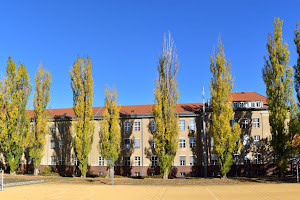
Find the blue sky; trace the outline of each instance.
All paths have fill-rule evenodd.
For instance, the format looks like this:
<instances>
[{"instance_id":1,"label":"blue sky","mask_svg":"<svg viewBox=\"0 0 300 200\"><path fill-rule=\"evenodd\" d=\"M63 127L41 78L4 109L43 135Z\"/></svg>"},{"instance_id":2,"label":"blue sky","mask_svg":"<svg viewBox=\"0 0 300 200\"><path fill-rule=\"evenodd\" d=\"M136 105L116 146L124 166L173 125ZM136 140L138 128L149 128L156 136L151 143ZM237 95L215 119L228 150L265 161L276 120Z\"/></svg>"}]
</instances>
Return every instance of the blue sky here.
<instances>
[{"instance_id":1,"label":"blue sky","mask_svg":"<svg viewBox=\"0 0 300 200\"><path fill-rule=\"evenodd\" d=\"M283 40L289 44L291 67L295 64L297 59L296 48L293 41L296 22L300 20L300 1L178 1L174 0L124 1L71 1L6 1L0 3L0 68L1 78L5 75L7 57L11 56L14 61L23 63L27 67L33 86L35 73L40 62L53 74L50 103L52 108L59 108L72 107L72 92L70 86L70 77L68 72L78 55L90 57L93 65L94 91L94 106L104 106L104 91L105 85L111 86L115 85L119 93L118 102L123 105L142 104L151 104L154 100L153 90L155 86L154 80L157 76L157 64L164 33L170 31L176 45L180 62L178 77L180 96L179 102L202 102L202 85L206 91L206 99L209 98L209 90L210 80L212 76L210 70L210 57L216 45L219 34L221 34L225 49L226 58L232 61L231 71L234 78L234 86L233 91L254 91L265 95L265 86L263 82L261 70L264 65L264 57L267 53L266 46L268 33L273 31L273 25L274 17L279 17L284 20L283 29ZM32 109L32 96L29 103Z\"/></svg>"}]
</instances>

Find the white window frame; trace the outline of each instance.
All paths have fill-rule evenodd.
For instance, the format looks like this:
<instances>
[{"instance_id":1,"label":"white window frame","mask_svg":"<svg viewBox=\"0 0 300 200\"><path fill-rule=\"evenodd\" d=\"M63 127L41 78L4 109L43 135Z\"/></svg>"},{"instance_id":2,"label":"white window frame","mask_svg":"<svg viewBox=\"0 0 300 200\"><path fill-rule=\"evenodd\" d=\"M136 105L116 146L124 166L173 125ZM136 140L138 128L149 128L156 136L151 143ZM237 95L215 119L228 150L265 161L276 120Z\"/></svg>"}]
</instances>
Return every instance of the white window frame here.
<instances>
[{"instance_id":1,"label":"white window frame","mask_svg":"<svg viewBox=\"0 0 300 200\"><path fill-rule=\"evenodd\" d=\"M100 166L104 166L104 157L100 156L98 158L98 165Z\"/></svg>"},{"instance_id":2,"label":"white window frame","mask_svg":"<svg viewBox=\"0 0 300 200\"><path fill-rule=\"evenodd\" d=\"M259 146L260 144L260 136L258 135L254 135L253 139L254 137L253 142L255 146Z\"/></svg>"},{"instance_id":3,"label":"white window frame","mask_svg":"<svg viewBox=\"0 0 300 200\"><path fill-rule=\"evenodd\" d=\"M244 164L250 164L250 153L245 153L244 156L243 161L244 159Z\"/></svg>"},{"instance_id":4,"label":"white window frame","mask_svg":"<svg viewBox=\"0 0 300 200\"><path fill-rule=\"evenodd\" d=\"M130 156L124 156L124 165L126 166L130 166L131 164Z\"/></svg>"},{"instance_id":5,"label":"white window frame","mask_svg":"<svg viewBox=\"0 0 300 200\"><path fill-rule=\"evenodd\" d=\"M131 130L131 123L129 121L125 121L124 127L125 131L126 132L130 132Z\"/></svg>"},{"instance_id":6,"label":"white window frame","mask_svg":"<svg viewBox=\"0 0 300 200\"><path fill-rule=\"evenodd\" d=\"M250 146L250 136L248 135L244 135L243 138L243 146Z\"/></svg>"},{"instance_id":7,"label":"white window frame","mask_svg":"<svg viewBox=\"0 0 300 200\"><path fill-rule=\"evenodd\" d=\"M211 154L211 165L218 165L218 156L217 158L216 154Z\"/></svg>"},{"instance_id":8,"label":"white window frame","mask_svg":"<svg viewBox=\"0 0 300 200\"><path fill-rule=\"evenodd\" d=\"M154 139L151 139L150 144L152 149L155 149L155 144Z\"/></svg>"},{"instance_id":9,"label":"white window frame","mask_svg":"<svg viewBox=\"0 0 300 200\"><path fill-rule=\"evenodd\" d=\"M195 120L189 120L189 130L195 130Z\"/></svg>"},{"instance_id":10,"label":"white window frame","mask_svg":"<svg viewBox=\"0 0 300 200\"><path fill-rule=\"evenodd\" d=\"M242 121L242 128L245 129L249 127L249 119L247 118L243 118Z\"/></svg>"},{"instance_id":11,"label":"white window frame","mask_svg":"<svg viewBox=\"0 0 300 200\"><path fill-rule=\"evenodd\" d=\"M184 131L185 129L185 120L179 120L179 127L180 131Z\"/></svg>"},{"instance_id":12,"label":"white window frame","mask_svg":"<svg viewBox=\"0 0 300 200\"><path fill-rule=\"evenodd\" d=\"M184 155L180 155L179 158L179 162L180 166L186 166L186 156ZM185 159L182 159L183 158Z\"/></svg>"},{"instance_id":13,"label":"white window frame","mask_svg":"<svg viewBox=\"0 0 300 200\"><path fill-rule=\"evenodd\" d=\"M51 140L51 144L50 147L51 149L55 149L55 140L53 140L55 139Z\"/></svg>"},{"instance_id":14,"label":"white window frame","mask_svg":"<svg viewBox=\"0 0 300 200\"><path fill-rule=\"evenodd\" d=\"M50 164L52 165L56 165L56 157L54 156L50 156Z\"/></svg>"},{"instance_id":15,"label":"white window frame","mask_svg":"<svg viewBox=\"0 0 300 200\"><path fill-rule=\"evenodd\" d=\"M134 124L134 131L136 132L140 131L140 122L139 121L135 121Z\"/></svg>"},{"instance_id":16,"label":"white window frame","mask_svg":"<svg viewBox=\"0 0 300 200\"><path fill-rule=\"evenodd\" d=\"M254 153L254 163L257 164L261 164L262 160L261 153Z\"/></svg>"},{"instance_id":17,"label":"white window frame","mask_svg":"<svg viewBox=\"0 0 300 200\"><path fill-rule=\"evenodd\" d=\"M134 141L134 148L140 148L140 138L135 138Z\"/></svg>"},{"instance_id":18,"label":"white window frame","mask_svg":"<svg viewBox=\"0 0 300 200\"><path fill-rule=\"evenodd\" d=\"M237 154L233 154L233 164L238 165L239 163L239 156L241 155Z\"/></svg>"},{"instance_id":19,"label":"white window frame","mask_svg":"<svg viewBox=\"0 0 300 200\"><path fill-rule=\"evenodd\" d=\"M140 159L141 161L140 156L135 156L134 159L134 166L140 166L140 161L141 163Z\"/></svg>"},{"instance_id":20,"label":"white window frame","mask_svg":"<svg viewBox=\"0 0 300 200\"><path fill-rule=\"evenodd\" d=\"M179 148L185 148L185 138L179 138Z\"/></svg>"},{"instance_id":21,"label":"white window frame","mask_svg":"<svg viewBox=\"0 0 300 200\"><path fill-rule=\"evenodd\" d=\"M124 143L125 149L130 149L131 145L131 143L130 138L124 138ZM126 143L126 141L129 141L129 143Z\"/></svg>"},{"instance_id":22,"label":"white window frame","mask_svg":"<svg viewBox=\"0 0 300 200\"><path fill-rule=\"evenodd\" d=\"M260 123L259 118L253 118L252 121L253 126L251 127L256 128L260 128Z\"/></svg>"},{"instance_id":23,"label":"white window frame","mask_svg":"<svg viewBox=\"0 0 300 200\"><path fill-rule=\"evenodd\" d=\"M158 166L158 156L156 155L152 155L151 158L151 166Z\"/></svg>"},{"instance_id":24,"label":"white window frame","mask_svg":"<svg viewBox=\"0 0 300 200\"><path fill-rule=\"evenodd\" d=\"M196 138L194 137L190 137L189 140L190 148L195 148L196 146Z\"/></svg>"},{"instance_id":25,"label":"white window frame","mask_svg":"<svg viewBox=\"0 0 300 200\"><path fill-rule=\"evenodd\" d=\"M73 165L75 166L79 166L79 163L77 158L74 154L73 159Z\"/></svg>"},{"instance_id":26,"label":"white window frame","mask_svg":"<svg viewBox=\"0 0 300 200\"><path fill-rule=\"evenodd\" d=\"M56 125L54 123L50 128L51 135L52 134L56 134Z\"/></svg>"},{"instance_id":27,"label":"white window frame","mask_svg":"<svg viewBox=\"0 0 300 200\"><path fill-rule=\"evenodd\" d=\"M61 154L59 161L59 165L64 165L64 158Z\"/></svg>"},{"instance_id":28,"label":"white window frame","mask_svg":"<svg viewBox=\"0 0 300 200\"><path fill-rule=\"evenodd\" d=\"M210 137L210 141L211 147L214 147L214 138L212 137Z\"/></svg>"},{"instance_id":29,"label":"white window frame","mask_svg":"<svg viewBox=\"0 0 300 200\"><path fill-rule=\"evenodd\" d=\"M194 155L190 155L190 166L195 166L196 164L196 156Z\"/></svg>"}]
</instances>

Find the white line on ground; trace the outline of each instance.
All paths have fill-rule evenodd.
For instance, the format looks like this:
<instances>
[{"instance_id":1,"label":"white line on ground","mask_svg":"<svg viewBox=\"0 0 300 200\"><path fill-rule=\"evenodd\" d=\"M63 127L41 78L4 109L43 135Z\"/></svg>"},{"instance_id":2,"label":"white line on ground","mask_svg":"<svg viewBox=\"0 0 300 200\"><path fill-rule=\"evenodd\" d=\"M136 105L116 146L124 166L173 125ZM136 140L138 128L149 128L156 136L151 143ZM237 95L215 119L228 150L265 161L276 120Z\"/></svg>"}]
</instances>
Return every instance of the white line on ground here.
<instances>
[{"instance_id":1,"label":"white line on ground","mask_svg":"<svg viewBox=\"0 0 300 200\"><path fill-rule=\"evenodd\" d=\"M163 195L160 200L162 200L165 195L167 191L167 189L166 189Z\"/></svg>"},{"instance_id":2,"label":"white line on ground","mask_svg":"<svg viewBox=\"0 0 300 200\"><path fill-rule=\"evenodd\" d=\"M218 199L207 187L206 190L217 200L218 200Z\"/></svg>"}]
</instances>

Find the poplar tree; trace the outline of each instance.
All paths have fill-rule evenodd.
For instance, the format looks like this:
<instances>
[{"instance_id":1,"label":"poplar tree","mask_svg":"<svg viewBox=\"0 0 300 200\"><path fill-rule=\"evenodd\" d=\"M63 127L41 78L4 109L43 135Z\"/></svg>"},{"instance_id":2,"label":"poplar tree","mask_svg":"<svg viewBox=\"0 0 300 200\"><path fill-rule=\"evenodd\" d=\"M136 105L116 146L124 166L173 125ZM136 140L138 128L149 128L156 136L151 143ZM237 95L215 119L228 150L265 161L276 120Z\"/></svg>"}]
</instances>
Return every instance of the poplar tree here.
<instances>
[{"instance_id":1,"label":"poplar tree","mask_svg":"<svg viewBox=\"0 0 300 200\"><path fill-rule=\"evenodd\" d=\"M288 47L287 42L283 44L282 33L282 27L283 21L279 18L274 19L274 37L269 32L267 45L268 53L268 58L264 57L265 61L265 65L262 71L263 75L263 79L266 85L266 94L268 98L267 102L269 106L269 123L271 128L271 132L272 136L271 145L273 148L275 161L275 165L280 168L280 176L283 177L286 169L290 151L291 143L291 139L288 128L285 123L289 116L289 108L292 98L293 94L292 89L293 91L293 74L292 67L288 66L290 53L287 48Z\"/></svg>"},{"instance_id":2,"label":"poplar tree","mask_svg":"<svg viewBox=\"0 0 300 200\"><path fill-rule=\"evenodd\" d=\"M73 125L75 126L74 130L73 147L77 158L79 163L79 168L81 172L81 177L85 177L87 172L88 156L91 150L93 139L94 126L92 105L93 101L93 86L92 69L92 65L89 57L83 58L78 57L69 72L71 79L71 86L73 93L73 109L76 117L76 121Z\"/></svg>"},{"instance_id":3,"label":"poplar tree","mask_svg":"<svg viewBox=\"0 0 300 200\"><path fill-rule=\"evenodd\" d=\"M295 84L295 89L297 94L298 104L300 107L299 102L300 104L300 26L298 21L296 27L296 28L294 32L295 35L294 42L296 46L297 54L298 54L297 63L294 67L295 72L294 76Z\"/></svg>"},{"instance_id":4,"label":"poplar tree","mask_svg":"<svg viewBox=\"0 0 300 200\"><path fill-rule=\"evenodd\" d=\"M232 155L239 145L235 144L239 141L239 138L241 133L240 126L235 122L232 128L229 120L232 120L233 114L232 100L230 95L233 87L232 76L230 72L231 63L226 61L225 56L224 50L224 46L221 41L221 39L219 36L216 55L210 57L211 62L210 69L213 75L210 86L211 97L212 115L212 124L210 128L210 132L214 140L214 148L215 153L218 158L220 170L222 178L227 178L226 174L229 172L233 161L232 159Z\"/></svg>"},{"instance_id":5,"label":"poplar tree","mask_svg":"<svg viewBox=\"0 0 300 200\"><path fill-rule=\"evenodd\" d=\"M101 121L99 134L100 140L98 147L100 155L101 155L106 159L112 159L112 163L113 163L118 159L120 152L121 134L119 124L120 108L122 107L118 106L117 105L117 101L116 103L118 93L117 92L115 86L113 91L108 91L108 88L105 89L105 105L104 109L103 118ZM113 166L108 166L108 172L107 177L112 177L112 172L111 167Z\"/></svg>"},{"instance_id":6,"label":"poplar tree","mask_svg":"<svg viewBox=\"0 0 300 200\"><path fill-rule=\"evenodd\" d=\"M1 147L3 151L6 162L10 168L10 172L14 174L19 166L19 161L23 153L24 149L24 139L28 133L30 123L30 119L26 111L28 100L31 90L31 85L29 81L28 73L25 66L20 63L19 62L18 69L16 67L16 63L9 56L6 69L6 76L4 80L4 83L0 109L4 113L1 117L2 123L4 127L1 132Z\"/></svg>"},{"instance_id":7,"label":"poplar tree","mask_svg":"<svg viewBox=\"0 0 300 200\"><path fill-rule=\"evenodd\" d=\"M154 141L156 146L155 150L159 158L160 171L164 179L167 179L169 174L171 170L171 166L177 151L178 145L178 136L179 130L178 119L178 115L175 110L178 101L179 95L178 85L177 83L176 76L179 66L177 55L174 43L169 32L169 37L167 40L165 35L162 46L162 55L159 56L158 67L158 77L155 81L156 85L156 89L154 89L155 101L153 107L153 112L155 124L155 131L153 135Z\"/></svg>"},{"instance_id":8,"label":"poplar tree","mask_svg":"<svg viewBox=\"0 0 300 200\"><path fill-rule=\"evenodd\" d=\"M50 88L52 80L52 76L47 70L43 68L42 64L40 64L37 70L35 78L35 88L33 97L34 115L34 120L33 118L31 129L28 140L29 150L29 154L33 161L34 169L34 175L37 176L38 174L38 169L41 163L41 159L43 158L44 154L43 154L46 141L45 137L49 130L48 123L48 119L50 111L46 109L48 105L50 98Z\"/></svg>"}]
</instances>

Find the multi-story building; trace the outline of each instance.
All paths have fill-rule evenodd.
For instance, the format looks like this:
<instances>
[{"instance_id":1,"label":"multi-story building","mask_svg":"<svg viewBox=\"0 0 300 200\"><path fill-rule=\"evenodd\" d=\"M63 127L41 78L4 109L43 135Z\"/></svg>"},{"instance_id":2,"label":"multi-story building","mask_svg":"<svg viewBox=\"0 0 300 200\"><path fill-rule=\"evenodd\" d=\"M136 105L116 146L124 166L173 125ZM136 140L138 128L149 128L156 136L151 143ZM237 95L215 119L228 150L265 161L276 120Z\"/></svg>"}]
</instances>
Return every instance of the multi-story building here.
<instances>
[{"instance_id":1,"label":"multi-story building","mask_svg":"<svg viewBox=\"0 0 300 200\"><path fill-rule=\"evenodd\" d=\"M253 92L237 92L231 94L233 102L234 115L230 123L236 122L240 124L242 133L240 138L241 146L233 155L234 162L229 174L233 175L268 174L273 173L272 156L272 151L269 145L269 141L271 138L268 115L268 108L265 96ZM155 130L155 125L153 120L152 105L133 105L131 106L122 106L120 111L121 145L121 152L119 158L116 162L116 174L136 176L143 175L152 175L159 174L159 159L155 152L155 144L153 140L153 133ZM176 110L179 114L179 128L178 149L172 167L172 174L176 176L203 176L204 162L203 113L203 103L185 103L177 105ZM47 141L45 148L40 170L42 171L44 167L49 166L54 170L64 174L68 173L71 174L76 172L78 163L73 150L71 129L73 120L76 120L72 107L65 109L52 109L49 121L49 133L46 137ZM94 107L93 109L95 124L93 142L91 152L88 157L89 174L105 174L107 169L107 161L98 153L99 133L99 124L105 107ZM212 114L209 102L205 104L206 108L205 116L207 141L207 150L208 176L216 176L218 173L218 159L214 153L214 142L209 133L209 127L212 122L211 117ZM21 161L23 171L32 171L31 160L26 152L24 157Z\"/></svg>"}]
</instances>

